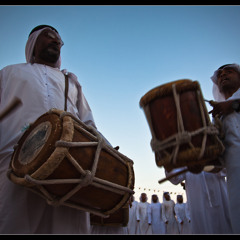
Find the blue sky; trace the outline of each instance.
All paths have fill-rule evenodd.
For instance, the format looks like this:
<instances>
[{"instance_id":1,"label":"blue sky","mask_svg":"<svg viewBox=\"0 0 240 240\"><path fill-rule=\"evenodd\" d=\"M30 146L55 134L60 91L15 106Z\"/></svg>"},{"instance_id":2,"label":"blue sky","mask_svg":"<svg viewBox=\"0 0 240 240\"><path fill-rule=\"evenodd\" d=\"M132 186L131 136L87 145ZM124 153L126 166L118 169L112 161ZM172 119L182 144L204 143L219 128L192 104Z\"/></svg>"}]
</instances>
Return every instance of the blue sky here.
<instances>
[{"instance_id":1,"label":"blue sky","mask_svg":"<svg viewBox=\"0 0 240 240\"><path fill-rule=\"evenodd\" d=\"M139 106L139 102L142 96L151 89L162 84L176 80L186 78L199 81L203 95L207 99L212 99L212 84L210 78L215 70L220 66L227 63L240 63L240 6L214 5L130 5L83 5L43 6L0 6L0 30L1 34L0 43L0 69L8 65L25 62L25 46L29 32L36 26L40 24L46 24L54 26L59 32L65 44L62 49L62 67L77 75L93 113L97 127L113 146L120 146L119 151L126 155L134 161L136 188L141 187L140 192L144 188L162 191L172 189L176 191L182 191L181 187L174 187L171 183L158 184L158 180L164 177L163 169L156 166L154 156L150 146L151 134L143 111Z\"/></svg>"}]
</instances>

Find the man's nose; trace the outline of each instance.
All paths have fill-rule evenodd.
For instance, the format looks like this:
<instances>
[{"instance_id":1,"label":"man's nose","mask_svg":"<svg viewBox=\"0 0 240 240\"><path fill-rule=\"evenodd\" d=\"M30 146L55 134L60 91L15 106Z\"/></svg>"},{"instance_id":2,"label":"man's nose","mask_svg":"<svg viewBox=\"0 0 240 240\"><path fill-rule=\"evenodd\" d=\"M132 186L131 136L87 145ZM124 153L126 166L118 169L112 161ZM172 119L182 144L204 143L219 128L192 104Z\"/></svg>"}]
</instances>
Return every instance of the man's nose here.
<instances>
[{"instance_id":1,"label":"man's nose","mask_svg":"<svg viewBox=\"0 0 240 240\"><path fill-rule=\"evenodd\" d=\"M56 37L52 39L52 43L53 42L58 45L61 45L61 40L58 38Z\"/></svg>"},{"instance_id":2,"label":"man's nose","mask_svg":"<svg viewBox=\"0 0 240 240\"><path fill-rule=\"evenodd\" d=\"M226 72L223 71L220 75L221 79L222 78L226 76Z\"/></svg>"}]
</instances>

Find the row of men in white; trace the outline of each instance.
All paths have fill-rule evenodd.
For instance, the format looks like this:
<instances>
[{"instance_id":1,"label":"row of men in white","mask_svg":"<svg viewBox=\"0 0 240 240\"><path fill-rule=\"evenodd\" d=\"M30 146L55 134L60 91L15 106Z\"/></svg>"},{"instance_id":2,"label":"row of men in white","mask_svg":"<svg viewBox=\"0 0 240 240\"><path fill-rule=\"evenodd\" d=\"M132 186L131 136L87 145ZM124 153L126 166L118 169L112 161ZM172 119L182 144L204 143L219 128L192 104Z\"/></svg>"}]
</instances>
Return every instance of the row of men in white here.
<instances>
[{"instance_id":1,"label":"row of men in white","mask_svg":"<svg viewBox=\"0 0 240 240\"><path fill-rule=\"evenodd\" d=\"M178 195L176 204L171 198L169 192L164 192L163 197L163 201L161 204L157 195L153 194L151 198L151 203L147 202L148 198L146 193L141 194L139 202L135 200L134 196L131 197L129 201L129 219L127 227L107 226L93 225L91 229L93 234L136 234L140 235L161 234L191 234L191 222L190 217L189 210L186 203L183 203L183 199L182 195Z\"/></svg>"},{"instance_id":2,"label":"row of men in white","mask_svg":"<svg viewBox=\"0 0 240 240\"><path fill-rule=\"evenodd\" d=\"M160 203L157 195L153 194L151 199L151 203L147 202L147 193L142 193L140 197L140 203L134 200L132 203L132 207L129 208L129 216L128 233L131 234L190 234L191 232L190 224L191 224L189 212L187 205L187 203L183 203L183 199L182 195L178 195L176 204L171 198L169 193L165 192L163 195L163 201L164 202Z\"/></svg>"}]
</instances>

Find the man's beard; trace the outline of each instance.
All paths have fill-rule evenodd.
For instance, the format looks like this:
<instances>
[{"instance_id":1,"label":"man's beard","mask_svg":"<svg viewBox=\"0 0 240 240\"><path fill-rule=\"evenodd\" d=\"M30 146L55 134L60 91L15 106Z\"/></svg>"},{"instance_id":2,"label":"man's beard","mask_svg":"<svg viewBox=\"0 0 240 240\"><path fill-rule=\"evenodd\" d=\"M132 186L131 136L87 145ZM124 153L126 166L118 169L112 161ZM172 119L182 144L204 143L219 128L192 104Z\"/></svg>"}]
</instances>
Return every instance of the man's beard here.
<instances>
[{"instance_id":1,"label":"man's beard","mask_svg":"<svg viewBox=\"0 0 240 240\"><path fill-rule=\"evenodd\" d=\"M52 63L56 63L58 60L60 56L60 52L58 48L54 45L49 44L48 47L47 47L41 51L40 55L41 59L47 62Z\"/></svg>"}]
</instances>

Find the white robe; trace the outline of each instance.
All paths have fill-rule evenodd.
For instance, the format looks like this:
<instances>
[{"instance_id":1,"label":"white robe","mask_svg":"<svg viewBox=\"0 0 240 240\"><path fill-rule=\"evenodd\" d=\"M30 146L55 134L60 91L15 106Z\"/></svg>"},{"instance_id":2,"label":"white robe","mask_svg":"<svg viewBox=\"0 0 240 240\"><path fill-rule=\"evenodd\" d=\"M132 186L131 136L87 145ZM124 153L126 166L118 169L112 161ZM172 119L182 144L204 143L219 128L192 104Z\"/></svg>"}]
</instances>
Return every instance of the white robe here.
<instances>
[{"instance_id":1,"label":"white robe","mask_svg":"<svg viewBox=\"0 0 240 240\"><path fill-rule=\"evenodd\" d=\"M129 219L127 227L128 233L129 234L136 234L137 227L137 223L136 212L138 202L133 200L131 208L129 205Z\"/></svg>"},{"instance_id":2,"label":"white robe","mask_svg":"<svg viewBox=\"0 0 240 240\"><path fill-rule=\"evenodd\" d=\"M170 201L163 200L162 207L162 218L165 224L165 233L168 234L179 234L177 222L175 217L174 208L175 204L173 200L168 200ZM166 223L167 222L169 223Z\"/></svg>"},{"instance_id":3,"label":"white robe","mask_svg":"<svg viewBox=\"0 0 240 240\"><path fill-rule=\"evenodd\" d=\"M179 232L181 234L190 234L191 232L190 217L188 213L187 204L185 203L176 203L174 208L176 216L177 222L178 222Z\"/></svg>"},{"instance_id":4,"label":"white robe","mask_svg":"<svg viewBox=\"0 0 240 240\"><path fill-rule=\"evenodd\" d=\"M0 113L9 104L14 97L18 97L22 101L22 105L12 113L10 114L0 122L0 225L0 234L67 234L90 233L90 220L89 213L63 206L55 207L48 205L45 200L23 187L12 183L7 177L7 172L14 146L23 134L23 130L27 124L34 122L38 117L52 108L64 109L64 94L65 82L63 73L59 69L39 64L32 64L26 63L7 66L0 71ZM87 124L95 126L91 110L82 92L81 85L75 80L70 77L69 82L68 109L67 110Z\"/></svg>"},{"instance_id":5,"label":"white robe","mask_svg":"<svg viewBox=\"0 0 240 240\"><path fill-rule=\"evenodd\" d=\"M173 184L178 184L185 180L185 186L188 204L190 213L191 221L191 230L193 234L232 234L229 215L228 202L226 183L222 172L216 173L208 173L204 171L198 174L194 174L190 172L180 175L170 179ZM171 172L177 171L180 169L176 169ZM170 173L166 173L167 177Z\"/></svg>"},{"instance_id":6,"label":"white robe","mask_svg":"<svg viewBox=\"0 0 240 240\"><path fill-rule=\"evenodd\" d=\"M157 203L152 202L149 207L149 218L151 223L152 229L152 233L155 234L165 234L165 224L162 219L161 209L161 205L163 205L159 202L155 202Z\"/></svg>"},{"instance_id":7,"label":"white robe","mask_svg":"<svg viewBox=\"0 0 240 240\"><path fill-rule=\"evenodd\" d=\"M148 216L150 215L148 214L149 208L149 203L147 202L142 202L140 201L137 205L136 216L138 221L139 219L140 221L137 225L137 234L141 234L145 235L152 234L152 229L150 224L149 226L150 221L148 220L150 220Z\"/></svg>"},{"instance_id":8,"label":"white robe","mask_svg":"<svg viewBox=\"0 0 240 240\"><path fill-rule=\"evenodd\" d=\"M240 235L240 192L239 188L240 178L240 113L235 112L228 115L223 119L223 129L225 137L223 141L225 147L225 151L223 157L226 168L227 174L227 185L229 200L230 215L232 224L233 232ZM234 93L228 100L240 98L240 89Z\"/></svg>"},{"instance_id":9,"label":"white robe","mask_svg":"<svg viewBox=\"0 0 240 240\"><path fill-rule=\"evenodd\" d=\"M91 228L91 234L97 235L100 234L106 234L113 235L120 234L118 235L129 234L127 233L127 229L126 227L118 226L108 226L96 225L92 225Z\"/></svg>"}]
</instances>

